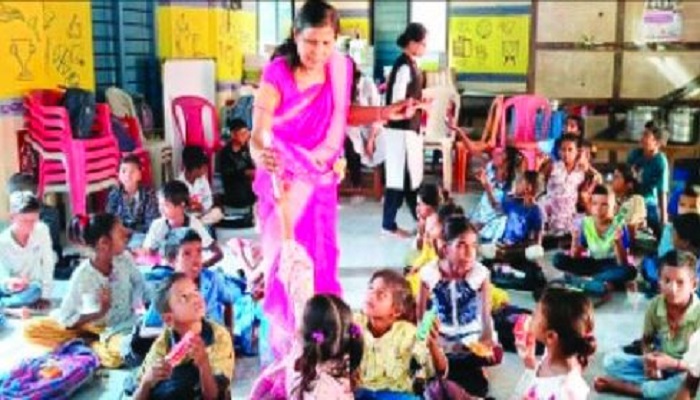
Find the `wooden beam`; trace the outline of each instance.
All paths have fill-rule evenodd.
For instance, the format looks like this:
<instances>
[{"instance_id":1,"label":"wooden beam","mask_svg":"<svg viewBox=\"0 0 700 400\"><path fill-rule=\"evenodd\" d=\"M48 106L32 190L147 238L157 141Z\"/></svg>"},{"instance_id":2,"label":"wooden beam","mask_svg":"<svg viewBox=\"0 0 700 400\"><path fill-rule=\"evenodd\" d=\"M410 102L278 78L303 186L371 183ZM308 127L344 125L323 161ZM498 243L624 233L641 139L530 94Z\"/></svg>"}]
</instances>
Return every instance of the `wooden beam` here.
<instances>
[{"instance_id":1,"label":"wooden beam","mask_svg":"<svg viewBox=\"0 0 700 400\"><path fill-rule=\"evenodd\" d=\"M622 72L623 64L623 48L619 48L615 50L613 65L613 81L612 94L613 102L620 98L623 76ZM615 32L615 42L624 46L624 34L625 12L625 1L617 1L617 8Z\"/></svg>"},{"instance_id":2,"label":"wooden beam","mask_svg":"<svg viewBox=\"0 0 700 400\"><path fill-rule=\"evenodd\" d=\"M632 42L619 42L621 43L612 42L598 43L589 45L585 45L579 42L541 42L535 44L536 50L557 51L582 51L586 52L597 51L615 51L638 52L689 52L700 51L700 42L668 43L652 43L644 45L636 44Z\"/></svg>"},{"instance_id":3,"label":"wooden beam","mask_svg":"<svg viewBox=\"0 0 700 400\"><path fill-rule=\"evenodd\" d=\"M539 0L532 0L530 26L530 39L528 67L526 89L526 93L534 93L536 80L536 52L538 43L537 42L537 29L539 4Z\"/></svg>"}]
</instances>

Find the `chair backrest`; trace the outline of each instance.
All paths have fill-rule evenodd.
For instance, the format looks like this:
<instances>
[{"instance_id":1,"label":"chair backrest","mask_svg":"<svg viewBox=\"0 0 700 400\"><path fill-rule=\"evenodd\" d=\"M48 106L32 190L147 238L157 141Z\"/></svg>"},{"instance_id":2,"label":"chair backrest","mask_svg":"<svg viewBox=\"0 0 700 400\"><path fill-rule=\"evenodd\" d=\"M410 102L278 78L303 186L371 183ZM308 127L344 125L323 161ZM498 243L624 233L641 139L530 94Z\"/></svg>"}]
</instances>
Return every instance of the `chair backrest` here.
<instances>
[{"instance_id":1,"label":"chair backrest","mask_svg":"<svg viewBox=\"0 0 700 400\"><path fill-rule=\"evenodd\" d=\"M549 134L549 123L551 115L551 108L549 100L544 97L536 95L520 95L509 98L504 102L500 128L501 132L501 146L505 147L506 136L508 132L507 119L510 111L511 119L510 130L512 133L514 141L519 142L532 142L546 138Z\"/></svg>"},{"instance_id":2,"label":"chair backrest","mask_svg":"<svg viewBox=\"0 0 700 400\"><path fill-rule=\"evenodd\" d=\"M136 109L132 97L128 93L121 89L114 86L108 87L105 92L105 97L107 102L110 107L112 114L120 118L129 117L137 117Z\"/></svg>"},{"instance_id":3,"label":"chair backrest","mask_svg":"<svg viewBox=\"0 0 700 400\"><path fill-rule=\"evenodd\" d=\"M426 140L435 139L441 139L449 137L450 131L447 127L445 121L446 118L456 118L459 112L461 99L459 94L453 86L437 86L423 89L423 97L432 100L427 114L426 124L424 133Z\"/></svg>"},{"instance_id":4,"label":"chair backrest","mask_svg":"<svg viewBox=\"0 0 700 400\"><path fill-rule=\"evenodd\" d=\"M194 145L201 146L210 151L218 146L220 139L219 123L217 113L215 108L209 101L204 98L196 96L180 96L172 100L172 116L177 130L184 145ZM205 118L208 118L209 122L210 135L208 136L205 131Z\"/></svg>"}]
</instances>

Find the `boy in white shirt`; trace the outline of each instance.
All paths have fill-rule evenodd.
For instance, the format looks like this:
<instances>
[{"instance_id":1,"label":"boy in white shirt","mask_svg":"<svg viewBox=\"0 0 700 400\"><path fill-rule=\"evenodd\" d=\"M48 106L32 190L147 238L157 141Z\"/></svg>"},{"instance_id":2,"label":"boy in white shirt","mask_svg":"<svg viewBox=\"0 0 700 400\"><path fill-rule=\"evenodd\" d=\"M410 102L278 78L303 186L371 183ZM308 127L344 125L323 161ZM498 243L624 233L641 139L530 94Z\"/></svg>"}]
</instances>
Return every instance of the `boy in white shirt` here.
<instances>
[{"instance_id":1,"label":"boy in white shirt","mask_svg":"<svg viewBox=\"0 0 700 400\"><path fill-rule=\"evenodd\" d=\"M50 304L49 298L51 294L56 256L52 248L52 243L48 227L44 223L39 221L40 203L34 194L28 191L15 191L10 196L10 226L0 233L0 308L6 308L10 310L28 306L42 309L47 308Z\"/></svg>"},{"instance_id":2,"label":"boy in white shirt","mask_svg":"<svg viewBox=\"0 0 700 400\"><path fill-rule=\"evenodd\" d=\"M675 400L688 400L696 398L698 391L698 387L700 383L700 329L692 335L689 342L688 350L684 355L681 363L687 372L685 383L678 394Z\"/></svg>"},{"instance_id":3,"label":"boy in white shirt","mask_svg":"<svg viewBox=\"0 0 700 400\"><path fill-rule=\"evenodd\" d=\"M152 255L158 251L169 235L175 228L188 227L198 233L202 240L202 244L203 248L209 250L213 253L211 257L204 262L204 266L208 267L215 264L223 258L223 254L216 241L215 242L200 220L194 216L187 214L185 210L189 204L190 196L187 186L179 180L175 180L166 183L158 195L158 199L161 217L153 221L143 242L141 253Z\"/></svg>"},{"instance_id":4,"label":"boy in white shirt","mask_svg":"<svg viewBox=\"0 0 700 400\"><path fill-rule=\"evenodd\" d=\"M192 214L196 215L206 225L215 225L223 219L224 215L220 207L214 207L214 201L212 191L207 176L209 164L209 159L207 155L201 147L189 145L184 148L182 154L182 159L184 170L177 178L187 185L190 197L189 210Z\"/></svg>"}]
</instances>

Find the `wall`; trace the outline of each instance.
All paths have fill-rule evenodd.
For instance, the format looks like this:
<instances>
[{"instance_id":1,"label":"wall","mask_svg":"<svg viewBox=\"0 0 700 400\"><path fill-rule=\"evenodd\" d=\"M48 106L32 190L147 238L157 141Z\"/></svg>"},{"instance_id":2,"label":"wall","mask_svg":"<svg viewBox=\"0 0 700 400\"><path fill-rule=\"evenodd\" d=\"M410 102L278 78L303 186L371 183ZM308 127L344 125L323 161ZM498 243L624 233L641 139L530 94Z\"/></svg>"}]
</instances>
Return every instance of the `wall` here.
<instances>
[{"instance_id":1,"label":"wall","mask_svg":"<svg viewBox=\"0 0 700 400\"><path fill-rule=\"evenodd\" d=\"M60 85L81 87L94 90L93 46L92 41L92 26L89 2L51 1L37 2L3 2L0 8L0 48L7 52L0 59L0 68L3 72L0 81L0 148L4 149L0 162L0 183L4 184L11 174L17 171L17 148L16 131L22 127L22 114L21 97L27 90L37 88L51 88ZM0 196L0 219L6 219L8 207L6 196Z\"/></svg>"},{"instance_id":2,"label":"wall","mask_svg":"<svg viewBox=\"0 0 700 400\"><path fill-rule=\"evenodd\" d=\"M217 79L218 105L223 105L224 101L232 96L241 81L243 70L243 54L257 53L257 38L255 2L243 2L243 8L239 10L230 9L218 2L190 2L161 3L157 9L158 54L161 59L174 58L214 58L217 64Z\"/></svg>"}]
</instances>

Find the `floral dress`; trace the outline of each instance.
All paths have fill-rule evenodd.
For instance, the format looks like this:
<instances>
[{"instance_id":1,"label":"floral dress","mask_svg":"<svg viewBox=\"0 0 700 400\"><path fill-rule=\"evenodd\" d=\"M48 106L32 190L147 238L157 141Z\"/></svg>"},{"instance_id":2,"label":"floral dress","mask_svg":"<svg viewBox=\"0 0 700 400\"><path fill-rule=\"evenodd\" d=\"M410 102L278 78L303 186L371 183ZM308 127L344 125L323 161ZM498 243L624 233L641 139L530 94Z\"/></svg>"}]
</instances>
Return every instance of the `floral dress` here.
<instances>
[{"instance_id":1,"label":"floral dress","mask_svg":"<svg viewBox=\"0 0 700 400\"><path fill-rule=\"evenodd\" d=\"M547 184L547 193L540 203L545 219L547 233L558 235L572 232L576 226L576 206L578 199L579 188L585 178L584 173L578 169L568 172L563 162L559 161L554 164L553 169Z\"/></svg>"}]
</instances>

